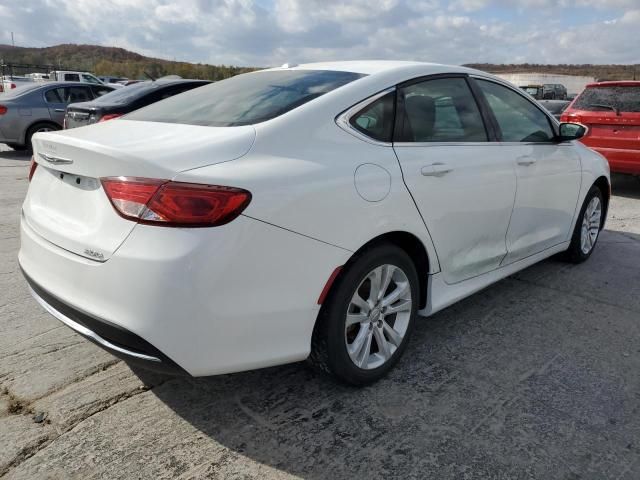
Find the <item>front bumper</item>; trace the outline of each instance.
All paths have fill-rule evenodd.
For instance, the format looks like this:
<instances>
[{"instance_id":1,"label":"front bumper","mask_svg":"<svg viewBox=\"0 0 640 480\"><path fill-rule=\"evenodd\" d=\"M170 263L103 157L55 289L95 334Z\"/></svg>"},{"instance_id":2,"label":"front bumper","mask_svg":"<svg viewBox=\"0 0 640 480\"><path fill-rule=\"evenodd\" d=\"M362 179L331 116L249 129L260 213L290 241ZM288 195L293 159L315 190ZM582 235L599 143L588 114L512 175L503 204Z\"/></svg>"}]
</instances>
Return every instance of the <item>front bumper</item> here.
<instances>
[{"instance_id":1,"label":"front bumper","mask_svg":"<svg viewBox=\"0 0 640 480\"><path fill-rule=\"evenodd\" d=\"M335 267L346 262L351 253L347 251L241 215L232 222L221 227L198 229L184 229L137 225L122 244L106 262L98 262L76 255L52 244L32 229L23 217L21 224L21 245L19 263L44 307L61 320L65 317L89 330L112 345L124 348L125 352L104 344L76 325L65 323L116 355L136 358L131 352L159 358L161 362L150 360L151 364L175 365L192 376L212 375L254 369L302 360L309 355L311 336L319 308L315 302ZM126 331L125 339L118 335Z\"/></svg>"}]
</instances>

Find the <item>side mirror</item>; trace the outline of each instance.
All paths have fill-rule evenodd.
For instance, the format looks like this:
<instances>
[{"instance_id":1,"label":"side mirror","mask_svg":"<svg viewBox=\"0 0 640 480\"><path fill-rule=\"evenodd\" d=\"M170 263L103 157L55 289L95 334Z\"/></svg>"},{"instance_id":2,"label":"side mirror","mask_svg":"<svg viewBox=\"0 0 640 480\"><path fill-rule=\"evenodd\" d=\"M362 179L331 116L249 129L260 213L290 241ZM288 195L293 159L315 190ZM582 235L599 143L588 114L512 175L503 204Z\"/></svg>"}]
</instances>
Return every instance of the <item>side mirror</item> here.
<instances>
[{"instance_id":1,"label":"side mirror","mask_svg":"<svg viewBox=\"0 0 640 480\"><path fill-rule=\"evenodd\" d=\"M561 123L559 127L559 141L565 141L576 140L582 138L586 133L588 129L584 126L579 124L573 123Z\"/></svg>"}]
</instances>

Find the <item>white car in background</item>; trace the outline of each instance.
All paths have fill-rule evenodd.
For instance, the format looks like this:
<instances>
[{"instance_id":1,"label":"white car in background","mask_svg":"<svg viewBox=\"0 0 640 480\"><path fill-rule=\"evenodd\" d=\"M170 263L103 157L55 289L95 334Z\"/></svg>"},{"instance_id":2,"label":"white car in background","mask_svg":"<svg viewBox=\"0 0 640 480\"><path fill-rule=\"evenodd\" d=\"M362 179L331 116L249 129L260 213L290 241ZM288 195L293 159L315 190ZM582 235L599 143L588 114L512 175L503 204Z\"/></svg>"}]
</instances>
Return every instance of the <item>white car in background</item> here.
<instances>
[{"instance_id":1,"label":"white car in background","mask_svg":"<svg viewBox=\"0 0 640 480\"><path fill-rule=\"evenodd\" d=\"M418 314L429 315L513 273L560 252L575 263L589 258L604 224L610 193L607 161L575 140L585 132L579 124L559 124L525 92L489 74L460 67L410 62L363 61L288 66L241 75L172 97L110 122L62 132L35 134L30 187L23 206L19 262L38 302L61 321L118 356L156 368L198 376L240 371L307 359L346 382L362 385L379 379L394 365L405 349Z\"/></svg>"}]
</instances>

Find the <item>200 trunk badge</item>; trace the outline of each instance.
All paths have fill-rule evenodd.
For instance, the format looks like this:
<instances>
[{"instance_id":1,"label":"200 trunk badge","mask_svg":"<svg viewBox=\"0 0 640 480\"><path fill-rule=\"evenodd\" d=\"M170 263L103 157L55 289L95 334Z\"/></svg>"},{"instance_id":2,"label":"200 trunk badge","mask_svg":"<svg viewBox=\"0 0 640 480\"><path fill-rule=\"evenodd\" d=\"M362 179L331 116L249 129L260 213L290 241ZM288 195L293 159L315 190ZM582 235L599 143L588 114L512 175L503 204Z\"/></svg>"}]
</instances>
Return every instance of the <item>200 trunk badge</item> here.
<instances>
[{"instance_id":1,"label":"200 trunk badge","mask_svg":"<svg viewBox=\"0 0 640 480\"><path fill-rule=\"evenodd\" d=\"M100 261L104 260L104 255L101 253L91 249L87 248L84 251L85 255Z\"/></svg>"},{"instance_id":2,"label":"200 trunk badge","mask_svg":"<svg viewBox=\"0 0 640 480\"><path fill-rule=\"evenodd\" d=\"M55 156L49 155L39 152L38 155L43 159L48 162L52 164L58 165L65 164L72 164L73 160Z\"/></svg>"}]
</instances>

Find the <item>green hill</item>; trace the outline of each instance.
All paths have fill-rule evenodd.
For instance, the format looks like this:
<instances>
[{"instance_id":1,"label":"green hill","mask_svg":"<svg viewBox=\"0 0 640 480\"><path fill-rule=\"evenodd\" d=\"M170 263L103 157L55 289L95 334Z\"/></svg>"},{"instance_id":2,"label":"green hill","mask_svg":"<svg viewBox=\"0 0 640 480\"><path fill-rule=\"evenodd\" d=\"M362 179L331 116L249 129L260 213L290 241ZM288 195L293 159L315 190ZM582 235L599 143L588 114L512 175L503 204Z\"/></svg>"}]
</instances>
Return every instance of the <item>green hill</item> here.
<instances>
[{"instance_id":1,"label":"green hill","mask_svg":"<svg viewBox=\"0 0 640 480\"><path fill-rule=\"evenodd\" d=\"M5 63L50 65L55 68L88 71L101 75L124 76L130 78L145 78L145 71L155 77L174 74L187 78L199 78L216 80L225 78L254 69L252 68L170 61L141 55L121 48L92 45L63 44L49 47L39 48L15 47L8 45L0 45L0 59ZM492 73L519 73L532 72L590 76L600 79L618 80L623 79L640 79L640 65L604 65L584 64L580 65L564 64L555 65L541 64L492 64L482 63L465 65ZM14 71L17 75L29 72L23 71Z\"/></svg>"},{"instance_id":2,"label":"green hill","mask_svg":"<svg viewBox=\"0 0 640 480\"><path fill-rule=\"evenodd\" d=\"M0 58L3 63L38 65L47 65L57 69L63 69L87 71L100 75L122 76L133 79L138 78L146 78L145 71L154 77L158 77L172 74L179 75L184 78L197 78L217 80L252 70L251 68L171 61L144 56L121 48L89 45L63 44L49 47L38 48L14 47L9 45L0 45ZM18 75L30 72L17 69L13 73Z\"/></svg>"}]
</instances>

